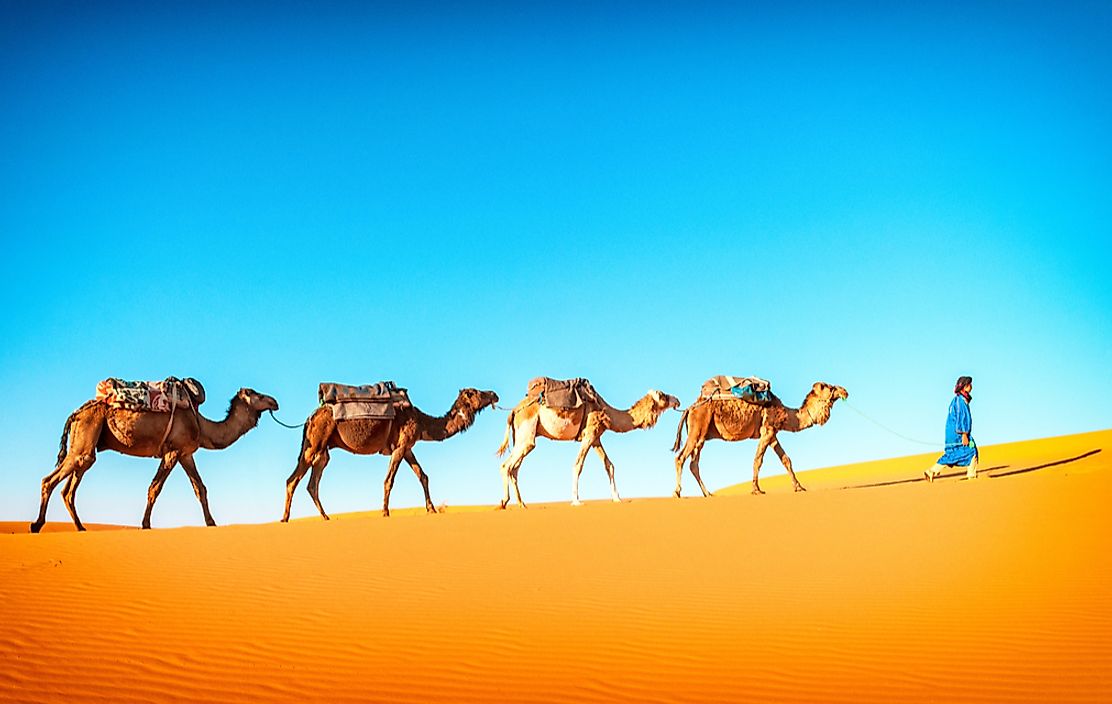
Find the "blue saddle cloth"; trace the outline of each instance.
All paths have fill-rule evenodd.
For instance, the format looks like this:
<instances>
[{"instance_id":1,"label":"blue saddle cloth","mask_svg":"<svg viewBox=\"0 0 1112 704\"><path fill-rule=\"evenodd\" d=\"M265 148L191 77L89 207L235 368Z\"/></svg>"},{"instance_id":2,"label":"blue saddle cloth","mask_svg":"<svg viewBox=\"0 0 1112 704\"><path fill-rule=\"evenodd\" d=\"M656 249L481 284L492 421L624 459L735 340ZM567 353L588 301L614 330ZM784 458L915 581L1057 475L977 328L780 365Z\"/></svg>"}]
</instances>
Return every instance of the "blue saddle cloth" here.
<instances>
[{"instance_id":1,"label":"blue saddle cloth","mask_svg":"<svg viewBox=\"0 0 1112 704\"><path fill-rule=\"evenodd\" d=\"M759 405L768 405L772 403L773 398L771 392L768 388L761 389L756 387L752 384L745 384L731 387L730 391L735 396L745 401Z\"/></svg>"}]
</instances>

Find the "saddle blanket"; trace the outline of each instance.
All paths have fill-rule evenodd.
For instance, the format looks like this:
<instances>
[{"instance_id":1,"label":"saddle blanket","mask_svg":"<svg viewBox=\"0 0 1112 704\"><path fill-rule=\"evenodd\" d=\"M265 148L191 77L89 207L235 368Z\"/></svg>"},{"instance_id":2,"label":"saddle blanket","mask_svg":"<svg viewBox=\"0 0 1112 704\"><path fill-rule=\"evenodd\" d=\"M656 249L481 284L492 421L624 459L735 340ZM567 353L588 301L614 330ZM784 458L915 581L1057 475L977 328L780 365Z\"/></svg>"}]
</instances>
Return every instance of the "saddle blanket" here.
<instances>
[{"instance_id":1,"label":"saddle blanket","mask_svg":"<svg viewBox=\"0 0 1112 704\"><path fill-rule=\"evenodd\" d=\"M405 394L405 389L400 389L391 381L384 381L374 384L356 386L334 383L320 383L318 391L319 402L323 404L336 402L356 400L392 400L397 393Z\"/></svg>"},{"instance_id":2,"label":"saddle blanket","mask_svg":"<svg viewBox=\"0 0 1112 704\"><path fill-rule=\"evenodd\" d=\"M329 406L335 420L370 419L391 419L395 417L397 408L412 406L406 389L398 387L391 381L384 381L375 384L355 386L332 383L321 383L317 392L321 404Z\"/></svg>"},{"instance_id":3,"label":"saddle blanket","mask_svg":"<svg viewBox=\"0 0 1112 704\"><path fill-rule=\"evenodd\" d=\"M367 419L391 419L395 417L396 413L395 407L389 402L343 401L328 404L335 420Z\"/></svg>"},{"instance_id":4,"label":"saddle blanket","mask_svg":"<svg viewBox=\"0 0 1112 704\"><path fill-rule=\"evenodd\" d=\"M110 407L161 412L170 412L172 408L185 408L202 404L205 398L203 386L193 378L180 379L169 377L162 381L128 381L117 378L104 379L97 384L95 399L107 402Z\"/></svg>"},{"instance_id":5,"label":"saddle blanket","mask_svg":"<svg viewBox=\"0 0 1112 704\"><path fill-rule=\"evenodd\" d=\"M774 399L769 381L756 377L737 377L722 375L718 375L706 381L701 388L700 399L705 400L742 400L759 405L765 406L771 404Z\"/></svg>"},{"instance_id":6,"label":"saddle blanket","mask_svg":"<svg viewBox=\"0 0 1112 704\"><path fill-rule=\"evenodd\" d=\"M588 402L595 403L599 402L598 394L588 380L584 378L577 378L566 380L558 380L546 377L537 377L530 381L527 390L527 396L536 397L541 404L555 409L578 409Z\"/></svg>"}]
</instances>

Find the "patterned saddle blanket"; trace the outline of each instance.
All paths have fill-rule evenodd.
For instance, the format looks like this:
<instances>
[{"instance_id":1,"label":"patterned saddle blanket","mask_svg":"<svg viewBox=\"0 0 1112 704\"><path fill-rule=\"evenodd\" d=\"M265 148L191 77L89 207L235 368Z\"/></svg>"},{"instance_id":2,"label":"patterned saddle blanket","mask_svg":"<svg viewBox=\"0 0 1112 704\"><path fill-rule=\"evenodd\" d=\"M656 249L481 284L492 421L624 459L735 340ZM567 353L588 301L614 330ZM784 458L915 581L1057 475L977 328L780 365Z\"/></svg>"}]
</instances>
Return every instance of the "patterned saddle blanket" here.
<instances>
[{"instance_id":1,"label":"patterned saddle blanket","mask_svg":"<svg viewBox=\"0 0 1112 704\"><path fill-rule=\"evenodd\" d=\"M175 408L186 408L200 406L205 401L205 391L200 382L192 378L178 379L173 376L161 381L128 381L117 378L107 378L97 383L95 399L106 402L110 407L134 410L146 410L158 412L169 412Z\"/></svg>"},{"instance_id":2,"label":"patterned saddle blanket","mask_svg":"<svg viewBox=\"0 0 1112 704\"><path fill-rule=\"evenodd\" d=\"M577 409L588 403L599 403L599 397L596 391L588 380L584 378L577 378L566 380L558 380L546 377L537 377L530 381L527 390L527 396L537 398L539 403L552 408L561 409Z\"/></svg>"},{"instance_id":3,"label":"patterned saddle blanket","mask_svg":"<svg viewBox=\"0 0 1112 704\"><path fill-rule=\"evenodd\" d=\"M320 404L329 406L335 420L366 419L393 419L398 408L411 406L406 388L397 387L393 381L384 381L375 384L355 386L332 383L320 383L318 391Z\"/></svg>"},{"instance_id":4,"label":"patterned saddle blanket","mask_svg":"<svg viewBox=\"0 0 1112 704\"><path fill-rule=\"evenodd\" d=\"M700 400L742 400L759 405L766 406L771 404L774 399L769 381L756 377L737 377L722 375L718 375L706 380L701 389Z\"/></svg>"}]
</instances>

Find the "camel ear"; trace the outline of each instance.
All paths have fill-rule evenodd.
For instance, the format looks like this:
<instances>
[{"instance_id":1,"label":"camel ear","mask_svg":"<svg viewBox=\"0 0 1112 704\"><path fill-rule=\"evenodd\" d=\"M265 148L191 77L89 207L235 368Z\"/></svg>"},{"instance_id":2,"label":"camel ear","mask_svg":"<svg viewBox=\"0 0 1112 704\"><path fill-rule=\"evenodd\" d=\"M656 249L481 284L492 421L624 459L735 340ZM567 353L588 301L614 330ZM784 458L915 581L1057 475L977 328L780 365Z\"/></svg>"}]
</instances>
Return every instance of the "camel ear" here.
<instances>
[{"instance_id":1,"label":"camel ear","mask_svg":"<svg viewBox=\"0 0 1112 704\"><path fill-rule=\"evenodd\" d=\"M655 389L649 391L652 396L654 401L657 405L664 405L665 401L660 391Z\"/></svg>"}]
</instances>

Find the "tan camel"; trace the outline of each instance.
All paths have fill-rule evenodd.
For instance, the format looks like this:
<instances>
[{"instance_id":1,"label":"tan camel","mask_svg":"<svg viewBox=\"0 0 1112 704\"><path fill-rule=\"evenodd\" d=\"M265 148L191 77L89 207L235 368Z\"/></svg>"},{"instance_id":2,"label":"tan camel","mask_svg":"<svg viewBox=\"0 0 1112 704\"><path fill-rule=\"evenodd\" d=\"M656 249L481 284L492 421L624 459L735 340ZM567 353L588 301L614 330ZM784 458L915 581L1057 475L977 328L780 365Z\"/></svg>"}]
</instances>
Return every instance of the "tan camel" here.
<instances>
[{"instance_id":1,"label":"tan camel","mask_svg":"<svg viewBox=\"0 0 1112 704\"><path fill-rule=\"evenodd\" d=\"M297 466L286 482L286 499L282 522L289 521L293 492L307 471L313 469L306 489L324 520L329 519L319 499L319 482L330 457L329 450L336 448L360 455L383 454L390 457L384 485L383 516L389 516L389 499L396 473L402 460L406 461L416 474L423 488L428 513L437 513L429 493L428 478L413 455L413 448L418 440L442 441L468 429L480 411L497 403L499 398L495 392L467 388L461 390L448 413L438 418L429 416L413 406L397 407L394 419L350 419L335 421L330 408L322 406L315 410L306 422Z\"/></svg>"},{"instance_id":2,"label":"tan camel","mask_svg":"<svg viewBox=\"0 0 1112 704\"><path fill-rule=\"evenodd\" d=\"M817 381L799 409L787 408L774 394L772 405L761 406L738 399L699 400L682 413L673 450L678 453L676 460L676 485L674 495L680 497L683 465L690 457L690 468L704 496L710 496L700 477L699 460L704 443L710 439L722 439L730 442L751 439L759 439L753 466L752 494L764 494L758 483L758 476L766 449L772 448L791 477L795 491L805 490L796 478L790 459L776 438L779 431L796 432L828 422L834 401L849 398L844 388ZM688 431L687 444L680 445L685 424Z\"/></svg>"},{"instance_id":3,"label":"tan camel","mask_svg":"<svg viewBox=\"0 0 1112 704\"><path fill-rule=\"evenodd\" d=\"M579 408L568 410L551 408L540 404L536 396L526 396L509 414L505 436L497 452L500 457L512 443L513 450L501 466L504 493L500 508L505 509L510 500L510 488L511 481L519 506L527 508L522 500L518 483L518 476L523 460L535 447L537 438L542 437L561 441L580 440L580 448L573 467L572 505L580 505L578 486L585 459L589 450L594 448L602 460L610 482L612 501L617 502L621 500L615 484L615 469L600 441L606 430L622 433L637 429L653 428L664 411L681 406L677 398L656 390L652 390L627 410L616 409L597 396L597 403L589 401Z\"/></svg>"},{"instance_id":4,"label":"tan camel","mask_svg":"<svg viewBox=\"0 0 1112 704\"><path fill-rule=\"evenodd\" d=\"M89 400L70 415L64 426L56 468L42 480L42 490L39 516L30 526L31 533L38 533L45 523L48 502L57 484L66 479L61 495L78 531L84 531L75 506L75 495L83 476L94 463L97 451L109 450L136 457L160 457L161 462L149 488L142 528L149 529L153 506L173 468L180 463L190 480L202 508L206 525L214 526L207 499L207 490L196 468L193 455L199 448L223 450L256 426L261 412L279 409L275 398L242 387L232 399L225 420L216 423L189 409L176 409L171 421L171 413L110 407L102 400Z\"/></svg>"}]
</instances>

